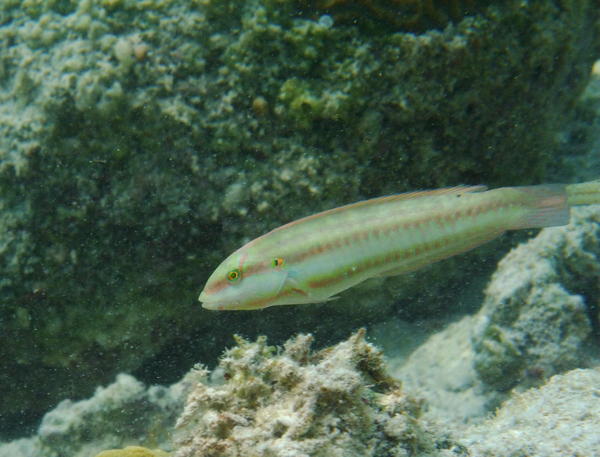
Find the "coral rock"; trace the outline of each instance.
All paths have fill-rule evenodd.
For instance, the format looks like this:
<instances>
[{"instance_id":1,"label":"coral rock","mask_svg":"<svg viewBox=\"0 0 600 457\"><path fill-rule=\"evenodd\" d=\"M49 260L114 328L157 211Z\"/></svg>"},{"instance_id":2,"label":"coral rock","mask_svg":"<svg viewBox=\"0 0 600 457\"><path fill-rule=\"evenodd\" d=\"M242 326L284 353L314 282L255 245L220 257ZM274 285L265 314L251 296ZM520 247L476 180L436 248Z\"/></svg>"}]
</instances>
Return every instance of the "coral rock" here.
<instances>
[{"instance_id":1,"label":"coral rock","mask_svg":"<svg viewBox=\"0 0 600 457\"><path fill-rule=\"evenodd\" d=\"M598 319L595 313L600 288L600 213L598 206L574 209L569 226L545 229L538 237L516 248L502 260L487 289L484 305L478 316L473 342L476 353L475 367L481 379L498 390L510 389L518 384L522 386L534 385L554 374L585 365L588 358L586 348Z\"/></svg>"},{"instance_id":2,"label":"coral rock","mask_svg":"<svg viewBox=\"0 0 600 457\"><path fill-rule=\"evenodd\" d=\"M310 351L311 335L301 335L287 342L282 351L267 345L264 336L252 343L237 337L238 346L226 352L209 383L206 377L193 389L177 425L179 436L176 457L291 456L370 456L379 455L402 456L424 451L438 456L433 435L425 432L419 422L421 404L403 393L399 384L387 374L380 351L364 340L364 330L360 330L348 340L333 347L317 352Z\"/></svg>"}]
</instances>

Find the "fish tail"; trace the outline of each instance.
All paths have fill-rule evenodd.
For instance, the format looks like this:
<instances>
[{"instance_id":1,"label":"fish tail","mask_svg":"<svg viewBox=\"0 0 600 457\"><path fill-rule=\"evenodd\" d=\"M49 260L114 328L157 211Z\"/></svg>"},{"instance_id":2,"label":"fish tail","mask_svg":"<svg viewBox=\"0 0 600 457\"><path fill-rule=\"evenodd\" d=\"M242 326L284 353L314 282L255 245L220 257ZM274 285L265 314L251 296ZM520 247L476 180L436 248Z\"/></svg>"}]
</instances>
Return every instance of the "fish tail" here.
<instances>
[{"instance_id":1,"label":"fish tail","mask_svg":"<svg viewBox=\"0 0 600 457\"><path fill-rule=\"evenodd\" d=\"M570 206L569 197L567 186L559 184L552 184L548 185L526 186L513 188L521 193L521 200L527 210L524 213L516 222L512 229L539 228L564 225L568 224L570 215L569 210Z\"/></svg>"},{"instance_id":2,"label":"fish tail","mask_svg":"<svg viewBox=\"0 0 600 457\"><path fill-rule=\"evenodd\" d=\"M566 187L567 199L569 206L593 204L600 204L600 179L583 183L567 185Z\"/></svg>"}]
</instances>

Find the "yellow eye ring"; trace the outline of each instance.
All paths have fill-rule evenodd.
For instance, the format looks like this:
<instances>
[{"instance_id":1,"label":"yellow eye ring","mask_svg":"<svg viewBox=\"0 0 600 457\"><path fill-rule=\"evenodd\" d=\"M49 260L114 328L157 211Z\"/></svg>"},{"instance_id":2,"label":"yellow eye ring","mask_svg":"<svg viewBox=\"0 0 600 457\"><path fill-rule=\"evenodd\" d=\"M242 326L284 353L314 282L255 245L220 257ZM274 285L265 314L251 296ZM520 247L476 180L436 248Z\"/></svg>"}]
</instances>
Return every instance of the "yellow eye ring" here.
<instances>
[{"instance_id":1,"label":"yellow eye ring","mask_svg":"<svg viewBox=\"0 0 600 457\"><path fill-rule=\"evenodd\" d=\"M230 282L234 282L240 279L241 277L241 273L239 269L233 269L227 273L227 280Z\"/></svg>"},{"instance_id":2,"label":"yellow eye ring","mask_svg":"<svg viewBox=\"0 0 600 457\"><path fill-rule=\"evenodd\" d=\"M283 258L277 257L278 258L274 258L272 262L272 266L275 268L282 267L284 264L285 263Z\"/></svg>"}]
</instances>

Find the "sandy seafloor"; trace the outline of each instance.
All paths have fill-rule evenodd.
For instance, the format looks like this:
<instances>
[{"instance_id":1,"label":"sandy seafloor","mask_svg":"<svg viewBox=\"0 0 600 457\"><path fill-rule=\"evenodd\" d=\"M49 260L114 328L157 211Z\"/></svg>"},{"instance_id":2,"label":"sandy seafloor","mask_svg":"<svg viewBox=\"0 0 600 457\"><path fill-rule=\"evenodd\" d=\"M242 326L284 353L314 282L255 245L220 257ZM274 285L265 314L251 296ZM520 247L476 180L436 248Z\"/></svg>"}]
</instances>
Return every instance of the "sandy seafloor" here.
<instances>
[{"instance_id":1,"label":"sandy seafloor","mask_svg":"<svg viewBox=\"0 0 600 457\"><path fill-rule=\"evenodd\" d=\"M367 329L367 338L383 350L391 375L400 381L406 394L423 401L418 425L433 435L445 436L455 444L446 448L402 453L399 448L382 455L454 455L523 457L600 456L600 338L597 327L591 326L584 316L595 313L592 320L598 323L599 297L583 293L600 291L600 205L575 210L570 226L542 230L536 237L514 249L501 262L486 288L482 305L477 313L410 322L390 320ZM75 402L66 400L44 418L36 435L0 444L0 457L35 457L40 456L93 457L99 450L136 444L173 451L172 429L190 389L189 379L168 387L143 385L128 374L120 374L113 385L100 387L91 399ZM594 68L594 76L584 97L596 105L595 133L588 145L589 153L574 160L582 181L600 177L600 60ZM302 449L289 449L273 455L304 456ZM357 455L340 444L338 455ZM174 455L221 455L200 452L186 454L178 450ZM562 333L559 338L552 329L559 327Z\"/></svg>"}]
</instances>

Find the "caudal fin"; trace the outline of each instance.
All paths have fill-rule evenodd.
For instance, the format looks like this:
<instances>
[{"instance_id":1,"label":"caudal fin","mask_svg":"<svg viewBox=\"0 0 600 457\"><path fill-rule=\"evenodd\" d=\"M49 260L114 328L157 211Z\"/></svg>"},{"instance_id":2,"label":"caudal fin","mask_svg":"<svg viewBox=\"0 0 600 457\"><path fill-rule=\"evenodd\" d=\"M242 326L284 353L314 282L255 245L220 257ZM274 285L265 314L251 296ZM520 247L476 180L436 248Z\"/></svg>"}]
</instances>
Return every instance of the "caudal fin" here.
<instances>
[{"instance_id":1,"label":"caudal fin","mask_svg":"<svg viewBox=\"0 0 600 457\"><path fill-rule=\"evenodd\" d=\"M565 185L554 184L552 185L544 185L517 187L513 189L523 193L522 200L528 210L525 213L511 229L538 228L565 225L569 222L570 215L567 190Z\"/></svg>"},{"instance_id":2,"label":"caudal fin","mask_svg":"<svg viewBox=\"0 0 600 457\"><path fill-rule=\"evenodd\" d=\"M600 204L600 179L578 184L566 185L567 201L569 206L593 204Z\"/></svg>"}]
</instances>

